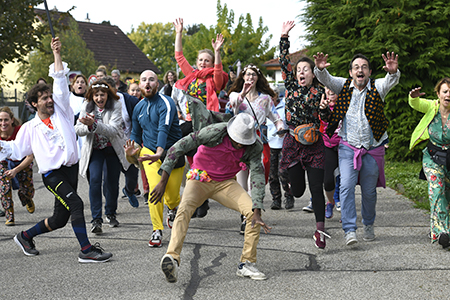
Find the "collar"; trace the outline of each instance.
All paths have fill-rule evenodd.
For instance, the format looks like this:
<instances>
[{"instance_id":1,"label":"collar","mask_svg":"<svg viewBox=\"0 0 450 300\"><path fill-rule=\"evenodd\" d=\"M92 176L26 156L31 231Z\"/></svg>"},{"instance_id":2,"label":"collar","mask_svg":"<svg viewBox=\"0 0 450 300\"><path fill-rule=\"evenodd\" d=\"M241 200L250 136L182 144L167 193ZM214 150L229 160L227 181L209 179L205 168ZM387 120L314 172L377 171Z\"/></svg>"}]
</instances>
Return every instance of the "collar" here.
<instances>
[{"instance_id":1,"label":"collar","mask_svg":"<svg viewBox=\"0 0 450 300\"><path fill-rule=\"evenodd\" d=\"M371 78L369 78L369 80L363 90L359 92L363 92L366 89L370 91L371 89ZM354 88L355 90L356 86L354 84L353 80L352 78L349 88ZM358 89L357 89L358 91L360 90Z\"/></svg>"}]
</instances>

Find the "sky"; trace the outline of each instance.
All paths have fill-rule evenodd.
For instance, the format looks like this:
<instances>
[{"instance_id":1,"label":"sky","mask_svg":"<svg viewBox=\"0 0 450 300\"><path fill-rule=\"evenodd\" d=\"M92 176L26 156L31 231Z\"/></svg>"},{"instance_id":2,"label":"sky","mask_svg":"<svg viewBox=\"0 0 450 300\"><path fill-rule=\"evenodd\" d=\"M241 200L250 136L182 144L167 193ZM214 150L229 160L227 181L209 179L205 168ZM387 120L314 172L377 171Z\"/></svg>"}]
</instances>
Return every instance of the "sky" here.
<instances>
[{"instance_id":1,"label":"sky","mask_svg":"<svg viewBox=\"0 0 450 300\"><path fill-rule=\"evenodd\" d=\"M60 11L67 11L73 6L77 6L70 14L78 21L85 21L87 13L91 22L100 23L105 20L118 27L126 34L130 32L132 28L137 28L143 22L151 24L159 22L163 23L172 22L177 18L184 18L184 26L203 23L207 27L216 24L217 0L190 1L182 0L158 1L153 0L123 1L110 1L80 0L76 1L46 0L50 10L55 7ZM290 31L291 53L303 49L306 43L302 37L305 27L300 23L298 17L302 12L306 1L295 0L221 0L221 6L227 5L228 11L233 10L236 24L240 15L246 16L249 12L256 29L258 25L259 18L263 17L263 24L268 27L269 32L264 38L268 38L269 33L273 35L270 45L278 47L282 23L286 21L295 20L296 26ZM44 3L37 7L44 9Z\"/></svg>"}]
</instances>

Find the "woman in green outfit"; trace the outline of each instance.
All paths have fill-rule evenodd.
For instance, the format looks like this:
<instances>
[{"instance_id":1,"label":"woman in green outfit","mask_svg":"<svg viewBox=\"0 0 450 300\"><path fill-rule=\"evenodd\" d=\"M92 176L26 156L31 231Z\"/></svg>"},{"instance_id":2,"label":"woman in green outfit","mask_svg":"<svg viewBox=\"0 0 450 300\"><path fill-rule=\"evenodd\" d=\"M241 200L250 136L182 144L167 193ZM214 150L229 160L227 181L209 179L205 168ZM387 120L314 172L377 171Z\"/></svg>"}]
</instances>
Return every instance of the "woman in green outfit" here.
<instances>
[{"instance_id":1,"label":"woman in green outfit","mask_svg":"<svg viewBox=\"0 0 450 300\"><path fill-rule=\"evenodd\" d=\"M450 78L446 77L439 81L435 87L435 91L439 99L437 100L429 100L421 98L425 93L420 92L421 88L416 88L410 91L409 96L409 103L411 107L425 114L412 134L410 145L410 149L425 140L429 139L427 146L423 151L423 170L428 182L428 186L431 216L430 221L432 242L438 242L444 249L450 246L449 232L450 226L449 210L450 188L450 146L450 123L448 119L450 112Z\"/></svg>"}]
</instances>

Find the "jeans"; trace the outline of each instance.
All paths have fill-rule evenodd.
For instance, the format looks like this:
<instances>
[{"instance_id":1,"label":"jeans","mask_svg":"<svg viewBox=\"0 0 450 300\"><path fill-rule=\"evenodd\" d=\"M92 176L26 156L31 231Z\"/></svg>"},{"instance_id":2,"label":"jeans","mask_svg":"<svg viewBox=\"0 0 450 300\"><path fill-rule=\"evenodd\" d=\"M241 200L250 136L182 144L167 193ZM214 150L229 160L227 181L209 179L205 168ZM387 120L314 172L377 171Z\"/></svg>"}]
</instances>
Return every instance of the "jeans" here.
<instances>
[{"instance_id":1,"label":"jeans","mask_svg":"<svg viewBox=\"0 0 450 300\"><path fill-rule=\"evenodd\" d=\"M105 215L115 215L117 209L119 189L119 178L121 170L121 164L117 155L112 147L107 147L101 150L93 149L90 160L88 173L89 175L89 193L91 212L93 220L98 219L102 220L102 183L103 185L103 192L105 199ZM105 167L104 180L103 179L103 171Z\"/></svg>"},{"instance_id":2,"label":"jeans","mask_svg":"<svg viewBox=\"0 0 450 300\"><path fill-rule=\"evenodd\" d=\"M341 179L340 186L341 215L342 227L345 233L352 231L356 231L357 227L356 222L357 216L355 202L355 188L358 181L361 187L361 199L362 205L361 209L362 221L363 225L373 225L376 214L375 209L377 198L376 188L379 174L378 166L375 159L369 154L365 154L362 158L362 165L359 171L354 169L353 159L354 155L354 150L340 143L339 148L339 167Z\"/></svg>"}]
</instances>

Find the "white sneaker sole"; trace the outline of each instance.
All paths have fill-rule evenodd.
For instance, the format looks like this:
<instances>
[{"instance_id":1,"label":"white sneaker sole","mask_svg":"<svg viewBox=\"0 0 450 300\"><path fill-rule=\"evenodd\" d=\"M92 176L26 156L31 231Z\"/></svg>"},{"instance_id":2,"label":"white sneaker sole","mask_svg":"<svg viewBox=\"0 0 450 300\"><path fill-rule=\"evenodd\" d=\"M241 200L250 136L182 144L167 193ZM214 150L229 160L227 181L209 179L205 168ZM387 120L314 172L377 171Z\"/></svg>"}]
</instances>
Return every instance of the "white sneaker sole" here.
<instances>
[{"instance_id":1,"label":"white sneaker sole","mask_svg":"<svg viewBox=\"0 0 450 300\"><path fill-rule=\"evenodd\" d=\"M162 258L161 263L161 269L163 272L168 282L173 283L177 282L177 269L176 271L177 266L177 262L170 255L166 255Z\"/></svg>"}]
</instances>

